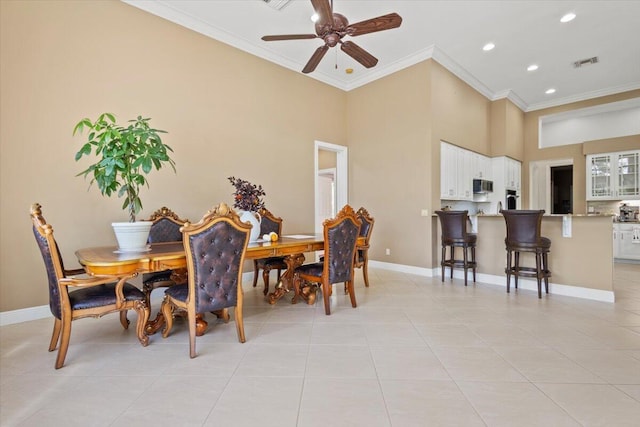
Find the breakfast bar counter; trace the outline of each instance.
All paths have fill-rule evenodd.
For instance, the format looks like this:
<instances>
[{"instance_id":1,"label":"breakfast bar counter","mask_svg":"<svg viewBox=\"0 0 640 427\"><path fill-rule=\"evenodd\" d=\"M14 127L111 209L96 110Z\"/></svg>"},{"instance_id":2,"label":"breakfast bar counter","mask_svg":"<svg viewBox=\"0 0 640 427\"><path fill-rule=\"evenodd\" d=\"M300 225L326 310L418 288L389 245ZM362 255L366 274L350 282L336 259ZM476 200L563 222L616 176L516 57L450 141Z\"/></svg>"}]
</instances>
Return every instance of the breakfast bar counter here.
<instances>
[{"instance_id":1,"label":"breakfast bar counter","mask_svg":"<svg viewBox=\"0 0 640 427\"><path fill-rule=\"evenodd\" d=\"M613 270L612 215L544 215L542 222L542 236L549 238L552 242L549 257L549 266L551 274L549 295L557 294L613 302ZM506 236L505 219L501 214L477 215L477 255L478 281L506 286L506 253L504 240ZM535 280L521 280L521 289L538 289ZM533 254L521 253L522 265L535 264ZM437 242L439 246L440 230L438 225Z\"/></svg>"}]
</instances>

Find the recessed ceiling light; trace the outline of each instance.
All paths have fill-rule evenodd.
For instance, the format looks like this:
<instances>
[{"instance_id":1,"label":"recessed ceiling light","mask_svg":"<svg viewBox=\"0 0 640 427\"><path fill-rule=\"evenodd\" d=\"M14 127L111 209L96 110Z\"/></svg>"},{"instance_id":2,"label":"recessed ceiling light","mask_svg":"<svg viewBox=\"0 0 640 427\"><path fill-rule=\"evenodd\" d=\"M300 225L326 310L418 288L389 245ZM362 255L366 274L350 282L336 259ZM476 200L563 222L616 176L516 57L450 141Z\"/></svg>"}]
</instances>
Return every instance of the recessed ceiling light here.
<instances>
[{"instance_id":1,"label":"recessed ceiling light","mask_svg":"<svg viewBox=\"0 0 640 427\"><path fill-rule=\"evenodd\" d=\"M576 14L571 12L566 14L560 19L560 22L565 23L569 22L576 18Z\"/></svg>"},{"instance_id":2,"label":"recessed ceiling light","mask_svg":"<svg viewBox=\"0 0 640 427\"><path fill-rule=\"evenodd\" d=\"M315 13L310 17L312 18L310 18L312 22L316 23L319 19L319 15L316 13Z\"/></svg>"},{"instance_id":3,"label":"recessed ceiling light","mask_svg":"<svg viewBox=\"0 0 640 427\"><path fill-rule=\"evenodd\" d=\"M547 94L552 94L556 92L556 89L555 88L552 88L548 89L544 92Z\"/></svg>"},{"instance_id":4,"label":"recessed ceiling light","mask_svg":"<svg viewBox=\"0 0 640 427\"><path fill-rule=\"evenodd\" d=\"M537 64L532 64L527 67L527 71L534 71L538 69L539 68Z\"/></svg>"},{"instance_id":5,"label":"recessed ceiling light","mask_svg":"<svg viewBox=\"0 0 640 427\"><path fill-rule=\"evenodd\" d=\"M483 46L483 50L485 51L489 51L495 48L495 44L490 42Z\"/></svg>"}]
</instances>

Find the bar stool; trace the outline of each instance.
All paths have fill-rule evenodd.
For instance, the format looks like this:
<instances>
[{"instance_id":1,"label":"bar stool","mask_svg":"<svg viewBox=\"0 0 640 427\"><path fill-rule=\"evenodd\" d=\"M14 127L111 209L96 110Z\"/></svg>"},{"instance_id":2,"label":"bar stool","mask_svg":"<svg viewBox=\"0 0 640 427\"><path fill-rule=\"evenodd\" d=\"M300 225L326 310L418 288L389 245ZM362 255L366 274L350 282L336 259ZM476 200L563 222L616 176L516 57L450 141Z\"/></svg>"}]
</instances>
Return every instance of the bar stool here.
<instances>
[{"instance_id":1,"label":"bar stool","mask_svg":"<svg viewBox=\"0 0 640 427\"><path fill-rule=\"evenodd\" d=\"M548 281L551 273L548 267L548 254L550 250L551 240L541 236L541 224L544 210L500 210L506 221L506 235L505 242L507 254L507 266L505 270L507 277L507 293L510 293L510 281L512 274L515 278L515 286L517 290L519 277L536 277L538 290L538 297L541 298L541 283L544 278L546 292L548 295ZM520 267L520 252L535 253L536 267Z\"/></svg>"},{"instance_id":2,"label":"bar stool","mask_svg":"<svg viewBox=\"0 0 640 427\"><path fill-rule=\"evenodd\" d=\"M464 268L464 276L465 286L467 286L467 272L470 267L473 273L473 281L476 282L476 269L475 250L477 238L476 234L467 232L468 214L468 210L462 211L436 211L440 221L442 232L441 240L442 244L442 257L441 261L442 275L442 281L444 282L445 267L450 267L450 277L453 278L453 268ZM455 250L456 246L462 248L462 259L455 259ZM447 259L446 254L447 247L450 247L450 258ZM469 260L468 252L470 249L471 255L471 259Z\"/></svg>"}]
</instances>

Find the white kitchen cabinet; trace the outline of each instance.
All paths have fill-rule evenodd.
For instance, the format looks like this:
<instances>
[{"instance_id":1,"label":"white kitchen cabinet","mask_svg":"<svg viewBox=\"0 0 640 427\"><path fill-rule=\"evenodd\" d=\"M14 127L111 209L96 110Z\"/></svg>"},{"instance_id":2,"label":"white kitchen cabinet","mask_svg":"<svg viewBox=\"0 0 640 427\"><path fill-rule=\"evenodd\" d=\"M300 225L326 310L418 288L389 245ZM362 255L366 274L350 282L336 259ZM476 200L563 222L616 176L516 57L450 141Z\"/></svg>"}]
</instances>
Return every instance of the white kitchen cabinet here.
<instances>
[{"instance_id":1,"label":"white kitchen cabinet","mask_svg":"<svg viewBox=\"0 0 640 427\"><path fill-rule=\"evenodd\" d=\"M640 260L640 239L633 239L634 235L634 229L640 230L640 223L625 224L623 223L616 223L614 226L614 258L625 259ZM640 234L640 231L635 232Z\"/></svg>"},{"instance_id":2,"label":"white kitchen cabinet","mask_svg":"<svg viewBox=\"0 0 640 427\"><path fill-rule=\"evenodd\" d=\"M441 195L440 199L452 200L457 198L457 147L446 143L441 143Z\"/></svg>"},{"instance_id":3,"label":"white kitchen cabinet","mask_svg":"<svg viewBox=\"0 0 640 427\"><path fill-rule=\"evenodd\" d=\"M518 161L505 156L501 156L492 159L493 168L492 166L494 187L495 190L496 184L506 190L513 190L520 191L521 183L521 163Z\"/></svg>"},{"instance_id":4,"label":"white kitchen cabinet","mask_svg":"<svg viewBox=\"0 0 640 427\"><path fill-rule=\"evenodd\" d=\"M471 168L473 175L472 179L478 179L491 180L491 168L491 158L475 152L471 152L471 159L472 163Z\"/></svg>"},{"instance_id":5,"label":"white kitchen cabinet","mask_svg":"<svg viewBox=\"0 0 640 427\"><path fill-rule=\"evenodd\" d=\"M457 175L458 179L457 184L457 192L459 200L472 200L473 196L473 185L472 162L472 152L464 149L459 149L458 154L458 168Z\"/></svg>"},{"instance_id":6,"label":"white kitchen cabinet","mask_svg":"<svg viewBox=\"0 0 640 427\"><path fill-rule=\"evenodd\" d=\"M441 142L441 200L473 200L472 152L454 145L443 142Z\"/></svg>"},{"instance_id":7,"label":"white kitchen cabinet","mask_svg":"<svg viewBox=\"0 0 640 427\"><path fill-rule=\"evenodd\" d=\"M640 150L634 151L596 154L588 155L586 161L586 175L587 179L586 186L587 189L586 200L640 200Z\"/></svg>"}]
</instances>

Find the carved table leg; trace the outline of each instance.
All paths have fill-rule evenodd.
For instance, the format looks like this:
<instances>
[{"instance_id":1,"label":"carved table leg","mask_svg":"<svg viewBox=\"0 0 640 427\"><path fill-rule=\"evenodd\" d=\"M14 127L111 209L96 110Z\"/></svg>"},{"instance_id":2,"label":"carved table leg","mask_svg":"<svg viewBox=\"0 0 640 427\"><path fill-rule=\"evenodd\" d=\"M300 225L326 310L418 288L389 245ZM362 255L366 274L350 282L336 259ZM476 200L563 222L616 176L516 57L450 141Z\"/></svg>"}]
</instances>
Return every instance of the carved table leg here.
<instances>
[{"instance_id":1,"label":"carved table leg","mask_svg":"<svg viewBox=\"0 0 640 427\"><path fill-rule=\"evenodd\" d=\"M305 282L301 287L299 295L306 301L308 305L313 305L316 299L316 295L319 287L318 285L313 283Z\"/></svg>"},{"instance_id":2,"label":"carved table leg","mask_svg":"<svg viewBox=\"0 0 640 427\"><path fill-rule=\"evenodd\" d=\"M270 293L267 298L270 304L274 304L293 288L293 276L295 268L296 268L303 264L305 258L303 254L288 255L284 260L287 265L287 270L282 275L279 282L276 284L274 292Z\"/></svg>"},{"instance_id":3,"label":"carved table leg","mask_svg":"<svg viewBox=\"0 0 640 427\"><path fill-rule=\"evenodd\" d=\"M146 335L152 335L156 333L163 327L165 323L165 319L163 314L160 310L157 315L155 319L148 322L145 327L145 331ZM196 314L196 336L202 336L206 331L208 324L204 319L204 314ZM176 314L176 316L186 317L186 312L182 311Z\"/></svg>"},{"instance_id":4,"label":"carved table leg","mask_svg":"<svg viewBox=\"0 0 640 427\"><path fill-rule=\"evenodd\" d=\"M159 331L164 325L165 321L164 317L161 311L159 311L155 319L148 321L145 326L145 332L148 336L153 335Z\"/></svg>"}]
</instances>

